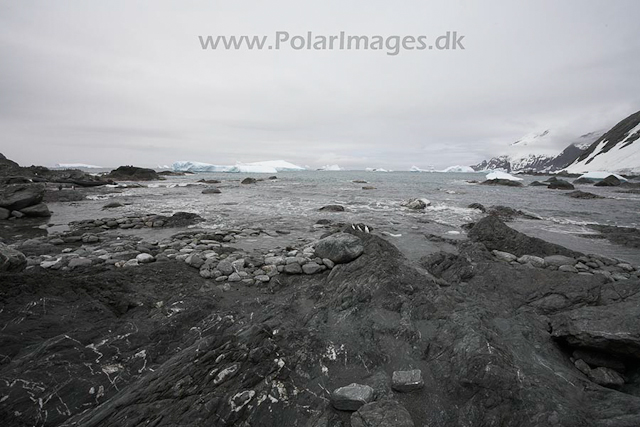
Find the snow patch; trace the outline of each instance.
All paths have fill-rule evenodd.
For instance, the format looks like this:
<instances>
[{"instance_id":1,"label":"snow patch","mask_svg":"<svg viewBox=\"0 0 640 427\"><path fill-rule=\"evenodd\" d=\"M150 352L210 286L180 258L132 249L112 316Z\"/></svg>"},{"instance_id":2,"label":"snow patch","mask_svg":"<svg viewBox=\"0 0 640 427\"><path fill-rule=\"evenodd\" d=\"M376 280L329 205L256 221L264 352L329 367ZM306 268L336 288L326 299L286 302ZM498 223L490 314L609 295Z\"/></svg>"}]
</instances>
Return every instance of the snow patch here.
<instances>
[{"instance_id":1,"label":"snow patch","mask_svg":"<svg viewBox=\"0 0 640 427\"><path fill-rule=\"evenodd\" d=\"M517 181L521 181L524 179L517 177L515 177L507 173L499 171L495 171L486 175L486 179L489 180L500 179L504 180Z\"/></svg>"},{"instance_id":2,"label":"snow patch","mask_svg":"<svg viewBox=\"0 0 640 427\"><path fill-rule=\"evenodd\" d=\"M584 174L579 177L580 178L585 178L597 181L602 180L611 175L615 176L617 178L621 181L625 182L627 179L621 176L611 172L603 171L593 171Z\"/></svg>"}]
</instances>

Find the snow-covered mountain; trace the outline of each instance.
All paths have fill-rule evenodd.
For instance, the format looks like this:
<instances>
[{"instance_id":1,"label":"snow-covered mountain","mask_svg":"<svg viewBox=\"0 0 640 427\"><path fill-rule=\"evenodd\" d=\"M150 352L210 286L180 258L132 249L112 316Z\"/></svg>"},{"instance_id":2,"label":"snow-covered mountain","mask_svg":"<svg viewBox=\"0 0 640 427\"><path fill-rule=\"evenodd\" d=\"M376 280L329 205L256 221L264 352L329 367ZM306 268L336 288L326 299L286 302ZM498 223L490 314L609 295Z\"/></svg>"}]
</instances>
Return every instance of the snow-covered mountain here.
<instances>
[{"instance_id":1,"label":"snow-covered mountain","mask_svg":"<svg viewBox=\"0 0 640 427\"><path fill-rule=\"evenodd\" d=\"M621 121L596 141L570 165L565 169L571 173L581 173L593 171L605 171L634 174L640 174L640 110Z\"/></svg>"},{"instance_id":2,"label":"snow-covered mountain","mask_svg":"<svg viewBox=\"0 0 640 427\"><path fill-rule=\"evenodd\" d=\"M573 138L548 129L542 132L529 134L512 143L505 149L505 153L475 165L471 167L476 171L489 170L503 170L509 172L534 171L539 172L551 172L561 170L574 162L603 132L593 132ZM557 150L558 145L567 140L574 140L562 151Z\"/></svg>"},{"instance_id":3,"label":"snow-covered mountain","mask_svg":"<svg viewBox=\"0 0 640 427\"><path fill-rule=\"evenodd\" d=\"M283 160L276 160L270 161L247 163L238 163L235 165L215 165L206 163L189 161L180 161L173 163L172 168L174 171L187 172L219 172L264 173L273 173L285 171L301 171L306 169Z\"/></svg>"}]
</instances>

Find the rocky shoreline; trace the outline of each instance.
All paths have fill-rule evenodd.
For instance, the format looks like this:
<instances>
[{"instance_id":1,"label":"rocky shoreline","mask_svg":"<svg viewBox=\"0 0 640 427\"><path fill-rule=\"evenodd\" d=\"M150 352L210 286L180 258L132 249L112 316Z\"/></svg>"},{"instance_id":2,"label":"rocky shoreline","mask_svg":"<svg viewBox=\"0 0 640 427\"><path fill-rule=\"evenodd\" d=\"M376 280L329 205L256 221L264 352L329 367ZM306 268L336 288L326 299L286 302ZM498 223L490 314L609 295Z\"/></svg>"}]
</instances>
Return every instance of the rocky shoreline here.
<instances>
[{"instance_id":1,"label":"rocky shoreline","mask_svg":"<svg viewBox=\"0 0 640 427\"><path fill-rule=\"evenodd\" d=\"M197 228L200 218L193 214L116 216L72 223L68 231L0 245L0 321L3 326L0 372L0 414L8 425L77 426L120 425L266 425L334 426L495 425L631 426L640 424L640 331L637 320L640 297L640 269L610 257L581 253L519 233L503 223L494 206L483 219L469 226L468 238L450 242L456 250L428 255L415 266L369 225L322 222L320 238L297 238L297 244L250 250L253 239L287 237L287 231L256 228L206 230ZM166 229L170 236L151 241L129 231Z\"/></svg>"}]
</instances>

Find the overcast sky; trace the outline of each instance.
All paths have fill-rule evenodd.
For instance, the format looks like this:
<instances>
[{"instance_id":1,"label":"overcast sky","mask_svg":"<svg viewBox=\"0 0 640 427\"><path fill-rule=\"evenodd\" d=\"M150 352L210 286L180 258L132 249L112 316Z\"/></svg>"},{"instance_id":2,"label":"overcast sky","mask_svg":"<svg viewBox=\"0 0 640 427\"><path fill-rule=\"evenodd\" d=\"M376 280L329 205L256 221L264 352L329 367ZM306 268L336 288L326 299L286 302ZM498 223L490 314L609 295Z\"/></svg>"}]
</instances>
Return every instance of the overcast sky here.
<instances>
[{"instance_id":1,"label":"overcast sky","mask_svg":"<svg viewBox=\"0 0 640 427\"><path fill-rule=\"evenodd\" d=\"M500 152L527 133L553 129L558 150L578 135L611 126L640 108L640 4L637 0L595 1L386 1L114 1L109 2L0 0L0 152L22 164L84 163L111 166L129 164L154 167L185 159L220 164L280 159L313 167L334 163L346 168L380 167L399 170L430 165L440 168L457 164L470 165ZM449 30L464 36L464 50L404 50L389 56L386 50L295 50L285 44L278 50L202 50L198 36L260 35L273 42L278 30L297 35L332 36L344 31L347 35L426 36L428 44Z\"/></svg>"}]
</instances>

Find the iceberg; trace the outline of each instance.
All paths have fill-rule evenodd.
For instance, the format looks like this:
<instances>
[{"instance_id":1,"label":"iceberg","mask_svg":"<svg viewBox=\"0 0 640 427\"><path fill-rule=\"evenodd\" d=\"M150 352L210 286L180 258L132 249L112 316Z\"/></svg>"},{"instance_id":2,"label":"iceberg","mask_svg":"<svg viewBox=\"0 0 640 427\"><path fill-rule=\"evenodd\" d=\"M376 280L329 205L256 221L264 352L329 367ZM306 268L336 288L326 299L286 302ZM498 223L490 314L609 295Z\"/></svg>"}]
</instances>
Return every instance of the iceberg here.
<instances>
[{"instance_id":1,"label":"iceberg","mask_svg":"<svg viewBox=\"0 0 640 427\"><path fill-rule=\"evenodd\" d=\"M506 180L517 181L521 181L524 179L517 177L515 177L507 173L499 171L494 171L486 175L486 179L489 180L499 179Z\"/></svg>"},{"instance_id":2,"label":"iceberg","mask_svg":"<svg viewBox=\"0 0 640 427\"><path fill-rule=\"evenodd\" d=\"M475 173L474 169L468 166L454 165L456 166L451 166L441 171L441 172L450 173Z\"/></svg>"},{"instance_id":3,"label":"iceberg","mask_svg":"<svg viewBox=\"0 0 640 427\"><path fill-rule=\"evenodd\" d=\"M585 178L590 179L596 181L602 180L611 175L615 176L618 179L623 182L627 182L627 179L621 176L611 172L601 171L594 171L592 172L588 172L580 176L579 178Z\"/></svg>"},{"instance_id":4,"label":"iceberg","mask_svg":"<svg viewBox=\"0 0 640 427\"><path fill-rule=\"evenodd\" d=\"M365 171L370 172L389 172L388 170L381 168L365 168Z\"/></svg>"},{"instance_id":5,"label":"iceberg","mask_svg":"<svg viewBox=\"0 0 640 427\"><path fill-rule=\"evenodd\" d=\"M323 166L317 170L326 171L339 171L344 170L335 164L331 165L327 165Z\"/></svg>"},{"instance_id":6,"label":"iceberg","mask_svg":"<svg viewBox=\"0 0 640 427\"><path fill-rule=\"evenodd\" d=\"M412 172L433 172L434 170L434 168L430 166L429 165L429 169L422 169L414 165L414 166L411 167L409 171Z\"/></svg>"},{"instance_id":7,"label":"iceberg","mask_svg":"<svg viewBox=\"0 0 640 427\"><path fill-rule=\"evenodd\" d=\"M77 169L81 168L92 169L99 169L104 168L101 166L93 165L77 163L67 163L59 164L61 163L54 165L54 168L67 169Z\"/></svg>"},{"instance_id":8,"label":"iceberg","mask_svg":"<svg viewBox=\"0 0 640 427\"><path fill-rule=\"evenodd\" d=\"M217 172L240 173L268 173L272 174L284 171L300 171L306 169L282 160L276 161L271 161L247 163L238 163L235 165L217 165L199 162L187 161L178 161L173 163L172 169L177 172Z\"/></svg>"}]
</instances>

